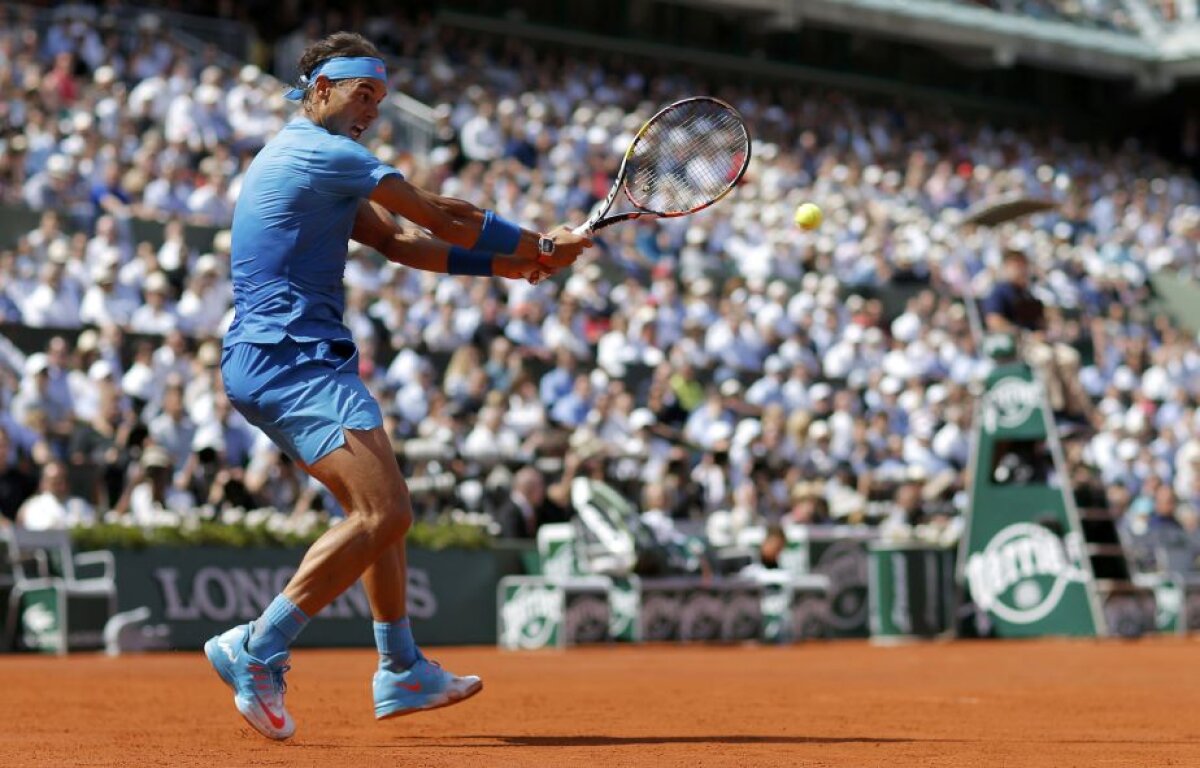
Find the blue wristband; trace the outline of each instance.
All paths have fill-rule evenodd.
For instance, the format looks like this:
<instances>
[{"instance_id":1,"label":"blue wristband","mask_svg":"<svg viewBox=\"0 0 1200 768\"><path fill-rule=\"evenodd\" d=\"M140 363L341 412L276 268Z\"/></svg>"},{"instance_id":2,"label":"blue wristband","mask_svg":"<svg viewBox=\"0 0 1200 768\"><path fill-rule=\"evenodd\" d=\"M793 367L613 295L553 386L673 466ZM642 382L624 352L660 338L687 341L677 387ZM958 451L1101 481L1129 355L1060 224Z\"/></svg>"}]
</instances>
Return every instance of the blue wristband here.
<instances>
[{"instance_id":1,"label":"blue wristband","mask_svg":"<svg viewBox=\"0 0 1200 768\"><path fill-rule=\"evenodd\" d=\"M507 220L490 210L485 210L482 228L472 249L503 254L513 254L516 250L521 238L521 228L513 222Z\"/></svg>"},{"instance_id":2,"label":"blue wristband","mask_svg":"<svg viewBox=\"0 0 1200 768\"><path fill-rule=\"evenodd\" d=\"M476 250L470 250L457 246L452 246L449 251L447 259L447 273L453 275L493 276L493 253Z\"/></svg>"}]
</instances>

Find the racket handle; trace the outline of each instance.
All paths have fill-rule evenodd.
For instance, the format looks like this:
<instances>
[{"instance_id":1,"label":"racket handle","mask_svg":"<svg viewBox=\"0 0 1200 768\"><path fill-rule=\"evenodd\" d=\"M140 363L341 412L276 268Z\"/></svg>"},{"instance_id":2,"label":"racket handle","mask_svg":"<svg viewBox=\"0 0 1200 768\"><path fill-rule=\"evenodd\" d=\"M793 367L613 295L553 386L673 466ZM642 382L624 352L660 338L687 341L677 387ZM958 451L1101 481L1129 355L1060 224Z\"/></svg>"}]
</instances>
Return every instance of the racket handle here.
<instances>
[{"instance_id":1,"label":"racket handle","mask_svg":"<svg viewBox=\"0 0 1200 768\"><path fill-rule=\"evenodd\" d=\"M574 234L579 235L589 235L592 231L591 224L587 222L576 228L572 230Z\"/></svg>"}]
</instances>

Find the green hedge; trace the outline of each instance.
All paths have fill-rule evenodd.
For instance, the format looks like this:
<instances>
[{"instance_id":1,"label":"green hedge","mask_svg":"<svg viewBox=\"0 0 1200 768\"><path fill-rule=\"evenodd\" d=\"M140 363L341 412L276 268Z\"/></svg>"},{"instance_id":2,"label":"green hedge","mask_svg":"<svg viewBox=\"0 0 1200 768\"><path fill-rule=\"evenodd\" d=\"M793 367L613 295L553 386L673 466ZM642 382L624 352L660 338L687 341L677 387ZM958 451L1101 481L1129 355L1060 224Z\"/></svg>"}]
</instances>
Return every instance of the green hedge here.
<instances>
[{"instance_id":1,"label":"green hedge","mask_svg":"<svg viewBox=\"0 0 1200 768\"><path fill-rule=\"evenodd\" d=\"M82 551L98 549L140 549L152 547L219 546L238 548L259 547L293 547L310 545L331 526L323 521L299 531L267 521L238 521L230 523L191 518L178 525L142 527L110 522L72 529L72 536L76 549ZM489 533L479 525L446 519L433 522L417 521L411 528L407 538L409 545L430 550L457 549L484 549L490 547L492 539Z\"/></svg>"}]
</instances>

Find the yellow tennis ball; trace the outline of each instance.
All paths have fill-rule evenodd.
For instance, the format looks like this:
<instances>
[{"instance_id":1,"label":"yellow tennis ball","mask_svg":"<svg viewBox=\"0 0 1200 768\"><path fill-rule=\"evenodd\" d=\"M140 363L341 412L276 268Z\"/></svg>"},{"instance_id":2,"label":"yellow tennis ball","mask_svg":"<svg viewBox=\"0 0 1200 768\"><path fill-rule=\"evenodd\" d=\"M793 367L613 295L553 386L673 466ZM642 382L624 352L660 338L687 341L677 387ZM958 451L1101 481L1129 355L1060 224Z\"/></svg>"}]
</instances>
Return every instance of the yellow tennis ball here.
<instances>
[{"instance_id":1,"label":"yellow tennis ball","mask_svg":"<svg viewBox=\"0 0 1200 768\"><path fill-rule=\"evenodd\" d=\"M823 219L823 215L821 209L816 205L812 203L803 203L795 210L794 219L796 225L805 230L813 230L820 226Z\"/></svg>"}]
</instances>

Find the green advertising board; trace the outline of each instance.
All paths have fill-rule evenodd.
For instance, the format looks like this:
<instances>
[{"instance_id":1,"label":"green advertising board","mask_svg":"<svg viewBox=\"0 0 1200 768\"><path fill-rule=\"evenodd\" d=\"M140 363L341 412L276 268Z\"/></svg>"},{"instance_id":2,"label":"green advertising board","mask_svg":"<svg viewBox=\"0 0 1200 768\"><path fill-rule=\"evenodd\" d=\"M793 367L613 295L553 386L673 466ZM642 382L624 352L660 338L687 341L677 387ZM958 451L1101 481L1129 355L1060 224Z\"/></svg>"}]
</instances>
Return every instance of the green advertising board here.
<instances>
[{"instance_id":1,"label":"green advertising board","mask_svg":"<svg viewBox=\"0 0 1200 768\"><path fill-rule=\"evenodd\" d=\"M1071 488L1060 483L1067 474L1042 384L1027 365L998 365L986 382L985 392L977 403L971 466L971 488L966 530L961 543L960 574L975 605L989 617L994 633L1002 637L1026 637L1048 635L1091 636L1107 632Z\"/></svg>"},{"instance_id":2,"label":"green advertising board","mask_svg":"<svg viewBox=\"0 0 1200 768\"><path fill-rule=\"evenodd\" d=\"M190 547L114 551L119 609L123 611L145 606L150 609L149 625L167 624L172 648L199 648L210 637L236 623L252 621L289 581L304 553L304 549ZM502 575L521 572L520 553L514 550L427 550L408 548L408 609L415 635L424 645L494 643L496 638L495 589ZM320 613L300 637L297 646L373 646L370 606L360 583L356 584Z\"/></svg>"},{"instance_id":3,"label":"green advertising board","mask_svg":"<svg viewBox=\"0 0 1200 768\"><path fill-rule=\"evenodd\" d=\"M608 601L613 582L605 576L591 576L562 579L539 576L509 576L501 579L496 591L496 613L498 617L498 645L513 650L533 650L545 648L559 648L571 645L606 642L610 639L611 613Z\"/></svg>"},{"instance_id":4,"label":"green advertising board","mask_svg":"<svg viewBox=\"0 0 1200 768\"><path fill-rule=\"evenodd\" d=\"M536 533L537 550L540 560L539 573L550 578L563 579L584 574L576 554L576 536L574 526L569 523L554 523L541 525Z\"/></svg>"},{"instance_id":5,"label":"green advertising board","mask_svg":"<svg viewBox=\"0 0 1200 768\"><path fill-rule=\"evenodd\" d=\"M829 636L828 603L829 580L825 577L813 574L797 576L782 570L769 570L755 576L762 589L761 598L761 640L770 643L787 643L810 639L823 638Z\"/></svg>"},{"instance_id":6,"label":"green advertising board","mask_svg":"<svg viewBox=\"0 0 1200 768\"><path fill-rule=\"evenodd\" d=\"M869 633L868 598L868 544L878 536L873 532L856 528L839 526L831 529L811 529L806 534L808 553L807 560L811 565L811 572L824 576L829 580L828 603L826 617L829 637L867 637Z\"/></svg>"},{"instance_id":7,"label":"green advertising board","mask_svg":"<svg viewBox=\"0 0 1200 768\"><path fill-rule=\"evenodd\" d=\"M640 616L640 578L632 576L612 577L612 584L608 595L610 611L610 638L618 642L638 642L642 640Z\"/></svg>"},{"instance_id":8,"label":"green advertising board","mask_svg":"<svg viewBox=\"0 0 1200 768\"><path fill-rule=\"evenodd\" d=\"M956 596L954 581L954 549L919 542L877 542L870 545L869 576L870 624L872 641L885 642L921 638L932 638L953 633Z\"/></svg>"},{"instance_id":9,"label":"green advertising board","mask_svg":"<svg viewBox=\"0 0 1200 768\"><path fill-rule=\"evenodd\" d=\"M563 647L565 643L564 617L565 613L565 596L560 586L541 577L510 576L502 579L498 587L498 643L501 647L513 650L531 650L544 648Z\"/></svg>"},{"instance_id":10,"label":"green advertising board","mask_svg":"<svg viewBox=\"0 0 1200 768\"><path fill-rule=\"evenodd\" d=\"M59 579L50 579L46 585L26 590L20 597L17 607L20 646L27 650L52 653L64 653L70 650L99 648L103 646L103 630L112 608L109 594L70 593Z\"/></svg>"},{"instance_id":11,"label":"green advertising board","mask_svg":"<svg viewBox=\"0 0 1200 768\"><path fill-rule=\"evenodd\" d=\"M21 635L21 644L26 649L43 652L65 652L67 648L62 630L63 613L65 609L59 590L52 586L28 590L21 598L19 608Z\"/></svg>"}]
</instances>

